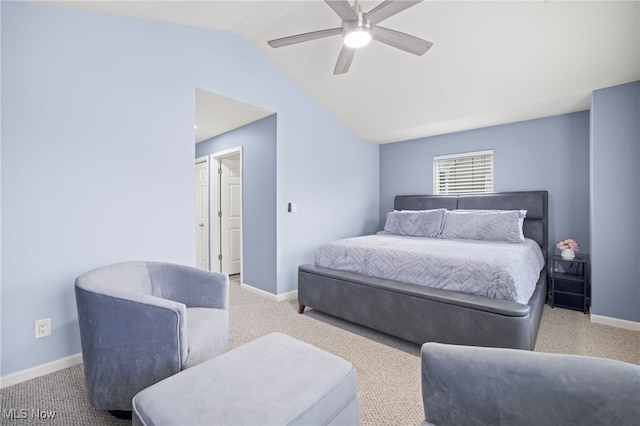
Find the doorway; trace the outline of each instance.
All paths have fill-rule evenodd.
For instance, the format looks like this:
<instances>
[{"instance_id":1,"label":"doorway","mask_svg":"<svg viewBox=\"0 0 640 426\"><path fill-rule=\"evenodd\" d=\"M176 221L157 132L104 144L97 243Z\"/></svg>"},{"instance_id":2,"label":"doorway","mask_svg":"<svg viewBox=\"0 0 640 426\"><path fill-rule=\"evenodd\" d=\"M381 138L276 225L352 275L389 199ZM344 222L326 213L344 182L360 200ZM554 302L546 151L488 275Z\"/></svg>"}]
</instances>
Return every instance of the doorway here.
<instances>
[{"instance_id":1,"label":"doorway","mask_svg":"<svg viewBox=\"0 0 640 426\"><path fill-rule=\"evenodd\" d=\"M209 167L209 188L207 192L209 211L209 268L214 271L221 271L226 267L240 269L241 277L237 275L233 279L240 280L241 285L266 291L275 294L276 288L276 154L277 120L274 112L222 96L196 87L196 121L195 126L196 158L208 157ZM230 233L227 243L220 239L222 225L218 218L219 204L218 194L214 196L214 188L219 195L217 165L213 158L228 155L232 157L236 152L240 159L237 163L240 168L241 187L229 191L240 203L241 227ZM225 259L237 259L228 265ZM225 256L225 249L229 250L229 256Z\"/></svg>"},{"instance_id":2,"label":"doorway","mask_svg":"<svg viewBox=\"0 0 640 426\"><path fill-rule=\"evenodd\" d=\"M213 170L211 182L211 197L212 201L211 214L212 231L211 236L211 270L230 275L240 274L242 269L242 147L238 147L216 153L211 155Z\"/></svg>"},{"instance_id":3,"label":"doorway","mask_svg":"<svg viewBox=\"0 0 640 426\"><path fill-rule=\"evenodd\" d=\"M195 205L196 267L230 275L240 274L242 267L242 147L234 148L196 159L195 166L195 179L196 201Z\"/></svg>"}]
</instances>

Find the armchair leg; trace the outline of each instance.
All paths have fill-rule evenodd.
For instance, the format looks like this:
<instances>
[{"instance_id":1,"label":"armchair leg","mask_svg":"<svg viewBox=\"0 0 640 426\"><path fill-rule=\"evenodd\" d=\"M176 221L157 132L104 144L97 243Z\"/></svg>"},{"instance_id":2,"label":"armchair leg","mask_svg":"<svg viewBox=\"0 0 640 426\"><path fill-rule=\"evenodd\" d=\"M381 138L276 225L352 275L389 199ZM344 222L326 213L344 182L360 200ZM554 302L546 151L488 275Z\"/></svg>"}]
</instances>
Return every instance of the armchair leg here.
<instances>
[{"instance_id":1,"label":"armchair leg","mask_svg":"<svg viewBox=\"0 0 640 426\"><path fill-rule=\"evenodd\" d=\"M305 309L305 305L301 304L299 304L298 308L298 312L299 314L303 314L303 313Z\"/></svg>"},{"instance_id":2,"label":"armchair leg","mask_svg":"<svg viewBox=\"0 0 640 426\"><path fill-rule=\"evenodd\" d=\"M108 410L109 413L113 416L119 419L128 420L132 420L132 411L120 410Z\"/></svg>"}]
</instances>

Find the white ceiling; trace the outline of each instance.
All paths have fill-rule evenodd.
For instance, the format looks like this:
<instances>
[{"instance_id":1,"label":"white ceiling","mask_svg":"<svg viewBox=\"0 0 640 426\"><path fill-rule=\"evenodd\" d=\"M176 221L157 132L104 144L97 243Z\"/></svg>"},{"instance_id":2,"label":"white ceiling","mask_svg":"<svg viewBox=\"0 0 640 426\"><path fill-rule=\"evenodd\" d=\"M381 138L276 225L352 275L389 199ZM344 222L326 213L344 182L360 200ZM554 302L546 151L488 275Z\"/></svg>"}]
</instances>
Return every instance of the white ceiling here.
<instances>
[{"instance_id":1,"label":"white ceiling","mask_svg":"<svg viewBox=\"0 0 640 426\"><path fill-rule=\"evenodd\" d=\"M273 114L271 111L241 102L213 93L197 88L196 91L196 116L195 129L196 143L200 142L227 132Z\"/></svg>"},{"instance_id":2,"label":"white ceiling","mask_svg":"<svg viewBox=\"0 0 640 426\"><path fill-rule=\"evenodd\" d=\"M349 72L339 76L331 75L341 46L341 36L336 36L276 49L267 46L268 40L296 34L340 26L340 18L321 0L293 1L211 1L102 2L98 1L55 2L68 7L229 31L245 38L266 54L360 138L378 143L386 143L589 109L591 91L640 79L640 1L465 1L425 1L382 22L381 26L408 33L433 42L434 46L423 56L418 57L375 42L358 51ZM368 11L381 1L362 0L363 11Z\"/></svg>"}]
</instances>

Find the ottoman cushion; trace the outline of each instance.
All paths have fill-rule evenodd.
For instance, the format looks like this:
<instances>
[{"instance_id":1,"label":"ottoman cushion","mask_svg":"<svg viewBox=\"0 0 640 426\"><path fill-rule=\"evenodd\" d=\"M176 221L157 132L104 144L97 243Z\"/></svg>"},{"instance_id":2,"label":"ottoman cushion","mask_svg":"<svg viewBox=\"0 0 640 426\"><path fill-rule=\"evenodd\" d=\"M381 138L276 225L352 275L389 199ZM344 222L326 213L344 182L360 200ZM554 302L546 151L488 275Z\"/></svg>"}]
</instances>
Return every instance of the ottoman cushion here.
<instances>
[{"instance_id":1,"label":"ottoman cushion","mask_svg":"<svg viewBox=\"0 0 640 426\"><path fill-rule=\"evenodd\" d=\"M281 333L273 333L257 339L219 356L170 377L138 393L133 399L133 425L182 425L264 425L359 424L359 398L356 391L356 374L352 364L341 358Z\"/></svg>"}]
</instances>

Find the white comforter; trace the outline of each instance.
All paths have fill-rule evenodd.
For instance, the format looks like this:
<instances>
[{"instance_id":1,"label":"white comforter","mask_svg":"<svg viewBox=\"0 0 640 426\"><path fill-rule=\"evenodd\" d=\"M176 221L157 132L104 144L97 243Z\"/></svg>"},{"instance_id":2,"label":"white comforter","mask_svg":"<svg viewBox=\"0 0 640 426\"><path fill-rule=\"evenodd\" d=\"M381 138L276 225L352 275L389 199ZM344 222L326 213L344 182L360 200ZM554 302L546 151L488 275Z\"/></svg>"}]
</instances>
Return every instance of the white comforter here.
<instances>
[{"instance_id":1,"label":"white comforter","mask_svg":"<svg viewBox=\"0 0 640 426\"><path fill-rule=\"evenodd\" d=\"M527 239L521 243L488 241L462 240L412 237L384 234L379 234L338 240L325 244L315 250L315 262L317 266L353 272L364 275L394 280L527 304L532 295L541 270L544 266L544 260L541 249L533 240Z\"/></svg>"}]
</instances>

